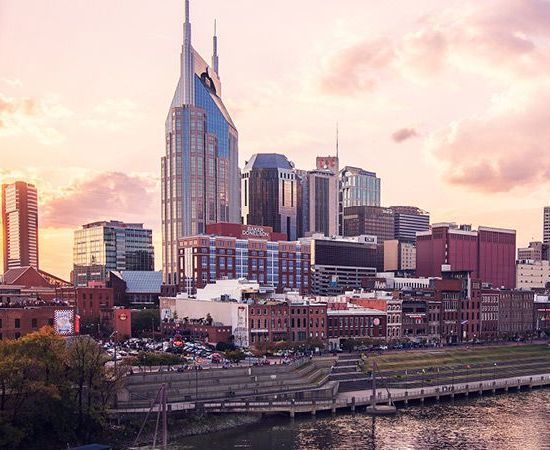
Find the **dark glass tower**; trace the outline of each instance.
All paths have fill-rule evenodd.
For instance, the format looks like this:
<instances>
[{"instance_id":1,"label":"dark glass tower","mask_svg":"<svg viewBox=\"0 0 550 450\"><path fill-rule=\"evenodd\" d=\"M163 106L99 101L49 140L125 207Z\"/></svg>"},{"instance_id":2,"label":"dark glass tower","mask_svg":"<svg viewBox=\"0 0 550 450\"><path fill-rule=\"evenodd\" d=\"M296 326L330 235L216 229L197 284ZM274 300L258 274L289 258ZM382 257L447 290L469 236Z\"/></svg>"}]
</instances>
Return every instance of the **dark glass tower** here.
<instances>
[{"instance_id":1,"label":"dark glass tower","mask_svg":"<svg viewBox=\"0 0 550 450\"><path fill-rule=\"evenodd\" d=\"M297 240L297 181L293 164L283 155L270 153L268 154L255 154L245 165L242 175L242 188L243 224L268 226L273 227L273 231L286 233L289 240Z\"/></svg>"},{"instance_id":2,"label":"dark glass tower","mask_svg":"<svg viewBox=\"0 0 550 450\"><path fill-rule=\"evenodd\" d=\"M206 224L220 222L240 222L240 174L238 166L238 132L221 98L221 84L218 73L217 36L214 36L213 68L212 69L191 45L191 25L189 19L189 0L185 0L185 17L179 81L166 120L166 155L162 159L162 185L161 190L163 257L163 277L165 283L175 284L179 282L177 272L177 242L180 237L204 233Z\"/></svg>"}]
</instances>

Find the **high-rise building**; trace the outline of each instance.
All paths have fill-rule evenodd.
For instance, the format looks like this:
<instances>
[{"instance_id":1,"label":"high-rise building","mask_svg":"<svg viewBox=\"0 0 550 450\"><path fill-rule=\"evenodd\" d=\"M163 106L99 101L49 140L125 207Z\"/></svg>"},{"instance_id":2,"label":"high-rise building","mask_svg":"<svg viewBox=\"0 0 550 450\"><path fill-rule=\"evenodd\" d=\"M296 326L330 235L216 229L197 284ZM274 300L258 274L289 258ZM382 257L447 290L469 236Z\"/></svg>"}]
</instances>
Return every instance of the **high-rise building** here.
<instances>
[{"instance_id":1,"label":"high-rise building","mask_svg":"<svg viewBox=\"0 0 550 450\"><path fill-rule=\"evenodd\" d=\"M310 242L311 248L311 267L313 271L312 293L316 295L327 296L338 295L350 290L360 289L363 278L375 276L378 266L381 270L384 266L379 254L375 236L360 236L352 238L337 238L314 235L310 238L300 239L303 243Z\"/></svg>"},{"instance_id":2,"label":"high-rise building","mask_svg":"<svg viewBox=\"0 0 550 450\"><path fill-rule=\"evenodd\" d=\"M18 181L13 183L2 185L2 215L3 237L3 250L4 272L10 269L27 266L38 268L39 261L38 242L38 216L37 191L35 186L25 182Z\"/></svg>"},{"instance_id":3,"label":"high-rise building","mask_svg":"<svg viewBox=\"0 0 550 450\"><path fill-rule=\"evenodd\" d=\"M330 170L324 169L317 169L307 173L309 187L308 190L309 196L305 199L308 204L309 216L306 232L310 234L317 233L322 233L326 236L333 236L338 234L338 180L337 175Z\"/></svg>"},{"instance_id":4,"label":"high-rise building","mask_svg":"<svg viewBox=\"0 0 550 450\"><path fill-rule=\"evenodd\" d=\"M367 235L376 236L380 244L387 240L391 240L395 238L395 216L391 209L378 206L353 206L344 208L343 223L343 228L344 236L352 236Z\"/></svg>"},{"instance_id":5,"label":"high-rise building","mask_svg":"<svg viewBox=\"0 0 550 450\"><path fill-rule=\"evenodd\" d=\"M544 207L543 218L543 242L546 243L550 243L550 206L546 206L548 207Z\"/></svg>"},{"instance_id":6,"label":"high-rise building","mask_svg":"<svg viewBox=\"0 0 550 450\"><path fill-rule=\"evenodd\" d=\"M161 160L162 172L161 201L162 212L163 270L164 283L177 285L178 238L203 233L207 224L219 222L240 222L240 205L238 155L238 132L221 98L221 84L219 76L219 62L217 52L217 35L213 40L212 68L208 65L193 47L191 41L191 25L189 17L189 0L186 0L180 68L180 76L166 120L166 155Z\"/></svg>"},{"instance_id":7,"label":"high-rise building","mask_svg":"<svg viewBox=\"0 0 550 450\"><path fill-rule=\"evenodd\" d=\"M416 207L408 206L392 206L388 208L393 212L394 218L395 239L401 242L405 242L414 243L416 240L416 233L429 230L430 217L428 213Z\"/></svg>"},{"instance_id":8,"label":"high-rise building","mask_svg":"<svg viewBox=\"0 0 550 450\"><path fill-rule=\"evenodd\" d=\"M496 288L514 289L516 282L515 261L516 245L516 230L484 227L479 227L477 231L472 230L470 226L458 226L453 223L433 224L431 231L417 233L416 272L417 276L432 277L437 277L446 271L464 271L471 272L472 277L491 284Z\"/></svg>"},{"instance_id":9,"label":"high-rise building","mask_svg":"<svg viewBox=\"0 0 550 450\"><path fill-rule=\"evenodd\" d=\"M340 227L339 234L344 236L343 217L345 208L355 206L380 206L381 202L381 180L376 175L376 173L367 171L360 168L347 166L339 171L339 227Z\"/></svg>"},{"instance_id":10,"label":"high-rise building","mask_svg":"<svg viewBox=\"0 0 550 450\"><path fill-rule=\"evenodd\" d=\"M143 228L143 224L129 224L118 221L104 221L83 225L81 229L75 231L74 236L73 261L73 285L85 287L91 281L105 282L110 271L154 271L154 250L152 240L152 230Z\"/></svg>"},{"instance_id":11,"label":"high-rise building","mask_svg":"<svg viewBox=\"0 0 550 450\"><path fill-rule=\"evenodd\" d=\"M271 153L253 155L246 164L242 172L242 184L241 188L243 217L242 222L249 225L267 226L278 232L286 233L288 240L293 241L297 239L297 217L298 213L297 190L297 181L294 166L284 155Z\"/></svg>"}]
</instances>

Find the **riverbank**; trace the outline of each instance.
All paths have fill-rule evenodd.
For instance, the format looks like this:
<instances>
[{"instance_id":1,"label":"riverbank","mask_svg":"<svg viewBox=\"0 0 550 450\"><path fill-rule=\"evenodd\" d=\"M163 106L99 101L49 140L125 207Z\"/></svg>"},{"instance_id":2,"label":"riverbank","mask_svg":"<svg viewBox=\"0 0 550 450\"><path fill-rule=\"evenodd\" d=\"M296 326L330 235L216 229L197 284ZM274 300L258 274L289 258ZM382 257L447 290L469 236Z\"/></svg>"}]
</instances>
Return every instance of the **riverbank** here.
<instances>
[{"instance_id":1,"label":"riverbank","mask_svg":"<svg viewBox=\"0 0 550 450\"><path fill-rule=\"evenodd\" d=\"M170 414L168 418L168 434L170 442L187 437L238 429L244 427L258 424L262 419L261 415L252 414L240 415L234 414L210 415ZM113 445L115 450L124 450L134 446L135 440L143 423L144 415L125 420L119 424L112 424L104 439ZM156 413L150 416L137 443L138 448L149 449L153 441L156 422ZM157 443L162 441L160 425L157 439Z\"/></svg>"}]
</instances>

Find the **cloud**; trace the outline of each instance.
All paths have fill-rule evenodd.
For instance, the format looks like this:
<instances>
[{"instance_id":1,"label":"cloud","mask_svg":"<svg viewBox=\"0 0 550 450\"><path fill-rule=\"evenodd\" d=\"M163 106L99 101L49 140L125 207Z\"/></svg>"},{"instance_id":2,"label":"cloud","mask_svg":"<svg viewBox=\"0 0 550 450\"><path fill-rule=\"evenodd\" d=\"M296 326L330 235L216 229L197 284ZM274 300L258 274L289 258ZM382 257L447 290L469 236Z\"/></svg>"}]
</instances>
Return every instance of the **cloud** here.
<instances>
[{"instance_id":1,"label":"cloud","mask_svg":"<svg viewBox=\"0 0 550 450\"><path fill-rule=\"evenodd\" d=\"M141 116L137 109L136 105L131 99L107 99L95 106L92 111L89 117L82 121L83 125L92 128L110 131L118 131L130 128Z\"/></svg>"},{"instance_id":2,"label":"cloud","mask_svg":"<svg viewBox=\"0 0 550 450\"><path fill-rule=\"evenodd\" d=\"M414 128L402 128L392 133L392 138L394 142L400 143L406 140L419 136L417 132Z\"/></svg>"},{"instance_id":3,"label":"cloud","mask_svg":"<svg viewBox=\"0 0 550 450\"><path fill-rule=\"evenodd\" d=\"M441 163L444 169L444 177L450 183L488 192L504 192L516 188L535 186L548 182L550 178L550 130L547 125L550 115L550 81L541 84L513 88L503 96L495 100L491 108L485 113L457 121L442 130L432 133L428 140L428 150L435 160Z\"/></svg>"},{"instance_id":4,"label":"cloud","mask_svg":"<svg viewBox=\"0 0 550 450\"><path fill-rule=\"evenodd\" d=\"M460 71L464 73L471 73L506 82L529 79L537 80L546 77L550 67L550 2L544 0L472 1L461 2L460 7L441 10L420 19L413 30L393 38L368 38L340 50L329 57L320 78L320 88L325 93L352 97L360 93L371 92L381 81L404 77L415 80L431 79L445 70Z\"/></svg>"},{"instance_id":5,"label":"cloud","mask_svg":"<svg viewBox=\"0 0 550 450\"><path fill-rule=\"evenodd\" d=\"M55 127L61 120L71 116L73 112L58 102L57 96L50 96L40 99L36 99L27 97L15 98L6 96L0 93L0 137L25 136L31 136L40 143L46 145L52 145L60 143L64 140L64 135Z\"/></svg>"},{"instance_id":6,"label":"cloud","mask_svg":"<svg viewBox=\"0 0 550 450\"><path fill-rule=\"evenodd\" d=\"M148 226L154 226L160 216L160 196L158 179L148 174L127 174L119 172L107 172L101 173L89 174L60 190L56 196L48 200L42 205L40 214L41 226L59 228L75 228L86 223L99 220L117 220L143 222Z\"/></svg>"},{"instance_id":7,"label":"cloud","mask_svg":"<svg viewBox=\"0 0 550 450\"><path fill-rule=\"evenodd\" d=\"M359 91L371 91L376 87L379 75L377 71L387 68L395 58L394 49L391 42L387 39L365 41L344 49L331 56L325 64L324 72L320 82L320 88L324 93L339 95L351 95Z\"/></svg>"},{"instance_id":8,"label":"cloud","mask_svg":"<svg viewBox=\"0 0 550 450\"><path fill-rule=\"evenodd\" d=\"M22 81L20 79L14 78L0 78L0 81L11 87L22 87L23 85Z\"/></svg>"}]
</instances>

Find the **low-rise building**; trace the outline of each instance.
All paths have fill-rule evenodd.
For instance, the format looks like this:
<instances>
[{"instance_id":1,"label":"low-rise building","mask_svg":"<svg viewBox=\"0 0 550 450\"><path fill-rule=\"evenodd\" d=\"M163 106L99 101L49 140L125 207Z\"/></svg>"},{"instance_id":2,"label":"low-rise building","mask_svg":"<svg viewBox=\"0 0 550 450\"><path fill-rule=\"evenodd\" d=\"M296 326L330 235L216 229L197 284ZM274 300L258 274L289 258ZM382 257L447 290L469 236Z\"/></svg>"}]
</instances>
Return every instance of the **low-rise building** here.
<instances>
[{"instance_id":1,"label":"low-rise building","mask_svg":"<svg viewBox=\"0 0 550 450\"><path fill-rule=\"evenodd\" d=\"M339 348L342 340L349 339L356 339L375 338L386 339L386 323L387 315L383 311L365 308L350 307L347 309L331 309L327 310L328 335L329 348Z\"/></svg>"},{"instance_id":2,"label":"low-rise building","mask_svg":"<svg viewBox=\"0 0 550 450\"><path fill-rule=\"evenodd\" d=\"M533 332L533 323L534 293L530 291L512 290L499 290L499 335L502 337L511 337L529 334Z\"/></svg>"},{"instance_id":3,"label":"low-rise building","mask_svg":"<svg viewBox=\"0 0 550 450\"><path fill-rule=\"evenodd\" d=\"M517 261L516 268L516 285L518 289L527 289L529 290L537 288L546 288L547 284L550 283L550 262L547 260L522 259Z\"/></svg>"}]
</instances>

